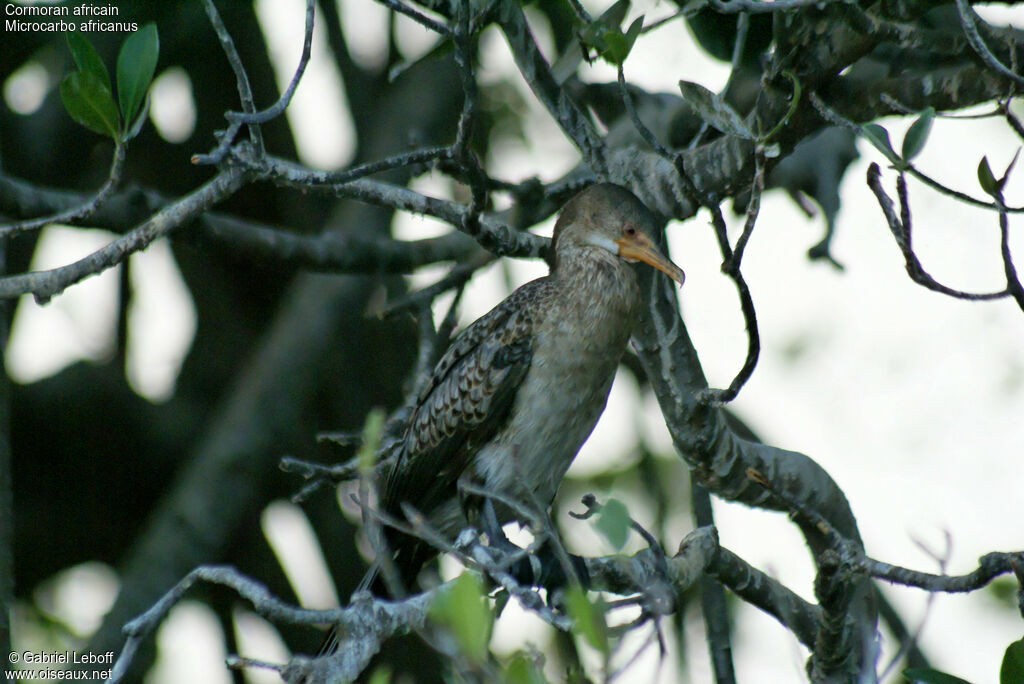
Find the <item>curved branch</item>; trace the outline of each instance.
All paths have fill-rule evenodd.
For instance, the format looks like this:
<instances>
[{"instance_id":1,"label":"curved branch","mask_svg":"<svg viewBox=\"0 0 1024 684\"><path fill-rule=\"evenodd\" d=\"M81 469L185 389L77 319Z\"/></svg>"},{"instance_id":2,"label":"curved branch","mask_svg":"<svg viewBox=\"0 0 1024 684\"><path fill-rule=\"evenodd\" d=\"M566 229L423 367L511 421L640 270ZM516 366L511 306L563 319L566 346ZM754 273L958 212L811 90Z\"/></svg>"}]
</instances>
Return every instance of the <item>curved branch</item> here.
<instances>
[{"instance_id":1,"label":"curved branch","mask_svg":"<svg viewBox=\"0 0 1024 684\"><path fill-rule=\"evenodd\" d=\"M804 454L742 440L728 428L722 410L700 400L708 385L678 309L675 291L660 278L644 273L642 283L649 293L650 306L633 336L633 344L650 380L677 451L690 467L695 478L710 491L725 499L765 509L791 511L793 501L820 515L844 538L861 551L863 546L854 516L843 492L820 466ZM876 631L876 616L872 593L865 577L853 577L848 580L856 586L856 598L846 611L843 656L861 660L867 652L867 642ZM803 515L794 520L801 531L821 570L824 556L832 551L835 540ZM751 472L759 473L774 486L774 490L767 489L747 475Z\"/></svg>"},{"instance_id":2,"label":"curved branch","mask_svg":"<svg viewBox=\"0 0 1024 684\"><path fill-rule=\"evenodd\" d=\"M230 148L241 125L248 124L252 133L253 142L259 154L263 154L262 136L258 130L258 125L278 117L289 105L310 58L315 12L315 0L306 0L304 39L299 63L285 91L273 105L261 111L250 111L253 107L251 91L248 87L248 79L229 35L214 7L211 0L207 0L207 12L216 30L234 71L245 112L227 111L225 115L229 122L229 128L221 134L218 146L210 154L197 154L192 157L192 162L198 164L213 164L220 163Z\"/></svg>"},{"instance_id":3,"label":"curved branch","mask_svg":"<svg viewBox=\"0 0 1024 684\"><path fill-rule=\"evenodd\" d=\"M280 185L327 192L339 197L345 197L380 206L385 206L435 217L463 230L472 208L457 202L429 197L403 187L384 182L360 178L342 183L326 183L321 185L317 182L318 172L313 172L292 162L269 156L265 161L263 176ZM486 249L500 255L527 257L541 256L547 248L548 239L527 232L515 230L494 215L483 215L480 220L480 231L472 236Z\"/></svg>"},{"instance_id":4,"label":"curved branch","mask_svg":"<svg viewBox=\"0 0 1024 684\"><path fill-rule=\"evenodd\" d=\"M1024 550L1015 552L993 552L980 557L978 568L964 575L941 575L911 570L868 558L861 560L862 568L873 577L896 584L924 589L930 592L959 593L974 591L984 587L997 577L1012 572L1021 580L1024 569Z\"/></svg>"},{"instance_id":5,"label":"curved branch","mask_svg":"<svg viewBox=\"0 0 1024 684\"><path fill-rule=\"evenodd\" d=\"M453 232L439 237L410 241L363 237L357 234L330 231L317 235L302 235L249 223L230 217L222 217L215 221L210 221L202 232L202 237L234 249L283 264L288 264L314 271L353 273L408 273L423 266L441 262L466 260L481 251L476 243L461 233Z\"/></svg>"},{"instance_id":6,"label":"curved branch","mask_svg":"<svg viewBox=\"0 0 1024 684\"><path fill-rule=\"evenodd\" d=\"M4 225L0 225L0 239L41 228L52 223L71 223L88 218L101 208L112 196L121 179L128 146L122 140L117 140L111 165L107 179L95 195L78 206L62 211L56 214Z\"/></svg>"},{"instance_id":7,"label":"curved branch","mask_svg":"<svg viewBox=\"0 0 1024 684\"><path fill-rule=\"evenodd\" d=\"M965 0L955 0L960 21L966 37L972 48L982 60L988 66L1004 76L1011 79L1019 85L1024 86L1024 77L1014 72L1004 65L991 51L980 34L976 22L976 15Z\"/></svg>"},{"instance_id":8,"label":"curved branch","mask_svg":"<svg viewBox=\"0 0 1024 684\"><path fill-rule=\"evenodd\" d=\"M521 8L514 0L503 0L498 11L498 22L508 42L517 66L535 95L582 154L585 162L596 175L607 177L606 147L590 121L579 107L558 84L552 75L549 67L532 36Z\"/></svg>"},{"instance_id":9,"label":"curved branch","mask_svg":"<svg viewBox=\"0 0 1024 684\"><path fill-rule=\"evenodd\" d=\"M253 94L247 73L235 46L232 38L222 20L213 0L203 0L204 9L216 33L236 79L236 86L243 111L247 113L252 113L256 111ZM261 152L265 151L261 128L255 124L249 124L250 141ZM227 145L234 139L234 132L226 134L222 143L226 152ZM231 125L236 133L241 122L232 122Z\"/></svg>"},{"instance_id":10,"label":"curved branch","mask_svg":"<svg viewBox=\"0 0 1024 684\"><path fill-rule=\"evenodd\" d=\"M296 233L278 227L207 210L196 218L186 230L189 237L218 244L265 259L296 267L317 271L367 273L405 273L433 263L466 260L479 251L479 246L464 234L453 232L436 238L408 241L364 238L358 235L333 232L311 235ZM9 215L51 214L55 212L70 212L87 198L81 193L40 188L0 174L0 211ZM170 202L156 191L134 188L114 195L93 215L92 226L121 232L168 206Z\"/></svg>"},{"instance_id":11,"label":"curved branch","mask_svg":"<svg viewBox=\"0 0 1024 684\"><path fill-rule=\"evenodd\" d=\"M116 239L102 248L69 265L45 271L32 272L0 278L0 298L8 298L31 293L39 303L44 303L70 286L89 276L97 274L125 260L128 256L145 248L152 242L195 218L205 210L236 192L247 180L247 173L236 167L231 167L219 173L211 180L196 190L163 208L130 232Z\"/></svg>"},{"instance_id":12,"label":"curved branch","mask_svg":"<svg viewBox=\"0 0 1024 684\"><path fill-rule=\"evenodd\" d=\"M951 288L938 282L924 269L911 244L911 226L909 205L907 201L906 186L902 173L898 181L898 191L901 207L901 216L897 216L891 199L882 187L880 167L875 163L871 163L867 173L867 183L876 198L905 261L905 269L912 280L927 289L959 299L973 301L987 301L1004 298L1011 294L1008 288L998 292L980 293L971 293ZM1004 250L1004 259L1008 256L1008 252ZM1013 265L1012 260L1003 262ZM1000 216L1005 218L1006 213L1002 212ZM1001 227L1006 222L1001 218ZM1005 229L1001 233L1007 235Z\"/></svg>"}]
</instances>

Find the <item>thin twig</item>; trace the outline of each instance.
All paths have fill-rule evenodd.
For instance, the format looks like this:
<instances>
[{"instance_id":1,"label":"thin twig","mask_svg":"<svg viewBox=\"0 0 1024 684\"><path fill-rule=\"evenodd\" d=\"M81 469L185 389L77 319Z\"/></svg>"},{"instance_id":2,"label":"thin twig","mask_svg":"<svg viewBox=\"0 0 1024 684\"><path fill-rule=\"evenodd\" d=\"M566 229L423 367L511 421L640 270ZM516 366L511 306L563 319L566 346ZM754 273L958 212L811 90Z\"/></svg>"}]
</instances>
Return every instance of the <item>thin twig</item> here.
<instances>
[{"instance_id":1,"label":"thin twig","mask_svg":"<svg viewBox=\"0 0 1024 684\"><path fill-rule=\"evenodd\" d=\"M688 200L696 207L704 205L710 209L713 203L701 198L701 194L696 187L685 168L685 158L682 153L670 149L662 143L640 118L630 93L626 86L623 67L619 64L617 78L621 97L634 127L645 141L653 148L658 155L672 163L678 175L682 185L682 189Z\"/></svg>"},{"instance_id":2,"label":"thin twig","mask_svg":"<svg viewBox=\"0 0 1024 684\"><path fill-rule=\"evenodd\" d=\"M979 120L986 119L1005 114L1005 109L1002 103L993 110L986 112L967 114L953 114L942 112L936 112L934 117L949 120ZM920 110L916 108L910 107L897 100L893 95L883 92L878 95L880 101L890 107L893 111L903 115L916 115L920 114Z\"/></svg>"},{"instance_id":3,"label":"thin twig","mask_svg":"<svg viewBox=\"0 0 1024 684\"><path fill-rule=\"evenodd\" d=\"M31 293L39 303L44 303L70 286L89 276L97 274L124 261L132 254L142 250L155 240L167 235L177 228L189 222L214 204L230 196L245 184L249 174L236 167L230 167L217 174L214 178L182 198L164 207L131 231L83 258L66 266L44 271L36 271L0 278L0 298L8 298Z\"/></svg>"},{"instance_id":4,"label":"thin twig","mask_svg":"<svg viewBox=\"0 0 1024 684\"><path fill-rule=\"evenodd\" d=\"M467 263L461 263L452 267L446 275L436 282L419 290L409 293L394 301L389 303L377 313L380 317L385 318L416 308L425 303L431 302L440 295L452 289L460 288L480 269L493 261L495 257L482 251L479 256Z\"/></svg>"},{"instance_id":5,"label":"thin twig","mask_svg":"<svg viewBox=\"0 0 1024 684\"><path fill-rule=\"evenodd\" d=\"M982 588L999 576L1013 572L1015 564L1024 563L1024 550L1015 552L994 552L986 554L979 559L977 568L971 572L963 575L947 575L922 572L896 566L869 558L862 558L861 563L864 570L872 577L885 580L891 583L923 589L930 592L955 593L971 592Z\"/></svg>"},{"instance_id":6,"label":"thin twig","mask_svg":"<svg viewBox=\"0 0 1024 684\"><path fill-rule=\"evenodd\" d=\"M276 180L276 176L301 172L302 176L301 182L311 186L341 185L356 179L398 168L407 168L417 164L425 164L452 157L451 148L443 146L418 149L365 163L346 169L334 171L324 171L308 169L295 165L285 168L267 159L259 157L249 160L249 166L256 172L268 172L268 177L272 180Z\"/></svg>"},{"instance_id":7,"label":"thin twig","mask_svg":"<svg viewBox=\"0 0 1024 684\"><path fill-rule=\"evenodd\" d=\"M273 621L293 624L326 626L332 624L342 617L344 613L341 609L321 610L308 610L292 606L274 597L264 585L241 574L231 566L200 566L189 573L147 610L124 626L124 632L127 636L125 646L114 665L107 681L111 683L119 682L125 676L141 642L161 623L173 606L177 604L195 584L201 581L228 587L250 602L257 613Z\"/></svg>"},{"instance_id":8,"label":"thin twig","mask_svg":"<svg viewBox=\"0 0 1024 684\"><path fill-rule=\"evenodd\" d=\"M750 26L750 13L743 12L738 15L736 26L736 31L731 58L730 73L726 83L722 89L721 94L728 92L735 80L740 75L741 63L745 49Z\"/></svg>"},{"instance_id":9,"label":"thin twig","mask_svg":"<svg viewBox=\"0 0 1024 684\"><path fill-rule=\"evenodd\" d=\"M256 126L276 118L287 108L302 77L310 57L315 11L315 0L306 0L305 28L302 53L297 67L285 91L272 106L260 111L226 112L225 116L229 122L229 128L219 135L219 145L209 154L193 155L192 164L216 164L222 161L230 148L241 125L248 124L251 130ZM224 36L228 39L225 50L230 46L232 50L227 53L233 69L235 69L240 92L243 96L243 107L247 106L244 91L249 90L247 79L244 75L244 70L227 33L221 23L218 33L224 46ZM258 138L257 155L261 157L264 151L261 138ZM212 7L212 0L208 0L208 11ZM251 103L251 91L248 91L248 102Z\"/></svg>"},{"instance_id":10,"label":"thin twig","mask_svg":"<svg viewBox=\"0 0 1024 684\"><path fill-rule=\"evenodd\" d=\"M719 205L708 206L712 216L712 223L723 259L722 270L733 282L737 291L746 326L748 341L747 353L742 367L726 389L709 388L702 393L702 400L717 405L730 402L736 398L739 392L752 375L758 361L760 352L760 339L755 306L749 289L733 251L729 246L726 224ZM756 212L750 213L743 233L748 236L753 227L751 216L756 220Z\"/></svg>"},{"instance_id":11,"label":"thin twig","mask_svg":"<svg viewBox=\"0 0 1024 684\"><path fill-rule=\"evenodd\" d=\"M1009 246L1009 238L1008 217L1006 211L999 211L1000 247L1007 284L1006 290L1014 299L1020 308L1024 311L1024 288L1020 282ZM1002 193L1000 189L995 196L997 204L1003 204Z\"/></svg>"},{"instance_id":12,"label":"thin twig","mask_svg":"<svg viewBox=\"0 0 1024 684\"><path fill-rule=\"evenodd\" d=\"M236 78L236 85L243 112L251 113L256 111L254 99L248 76L231 36L221 18L213 0L204 0L204 8L225 53ZM251 142L261 154L265 149L261 130L258 125L250 124L249 129ZM230 141L234 139L234 134L224 137Z\"/></svg>"},{"instance_id":13,"label":"thin twig","mask_svg":"<svg viewBox=\"0 0 1024 684\"><path fill-rule=\"evenodd\" d=\"M1011 100L1007 99L1007 100L1000 102L997 112L1002 114L1011 128L1020 138L1024 139L1024 125L1016 115L1011 111L1009 105Z\"/></svg>"},{"instance_id":14,"label":"thin twig","mask_svg":"<svg viewBox=\"0 0 1024 684\"><path fill-rule=\"evenodd\" d=\"M724 683L735 682L735 668L732 656L730 620L723 584L709 573L699 579L701 605L707 638L707 645L717 682ZM695 525L699 528L709 528L715 524L710 492L693 477L690 477L690 496Z\"/></svg>"},{"instance_id":15,"label":"thin twig","mask_svg":"<svg viewBox=\"0 0 1024 684\"><path fill-rule=\"evenodd\" d=\"M398 0L377 0L377 2L389 8L410 18L414 21L431 30L443 36L448 36L452 33L448 27L411 8Z\"/></svg>"},{"instance_id":16,"label":"thin twig","mask_svg":"<svg viewBox=\"0 0 1024 684\"><path fill-rule=\"evenodd\" d=\"M320 184L316 182L320 175L292 162L267 155L259 166L261 175L283 186L320 190L341 197L346 197L369 203L436 217L461 229L470 208L456 202L428 197L404 187L362 178L339 183ZM479 235L472 236L486 249L496 254L527 257L542 256L550 240L528 232L515 230L488 213L481 217Z\"/></svg>"},{"instance_id":17,"label":"thin twig","mask_svg":"<svg viewBox=\"0 0 1024 684\"><path fill-rule=\"evenodd\" d=\"M651 32L672 21L683 17L690 16L695 13L693 10L688 11L684 9L680 9L664 17L654 20L649 23L645 23L641 31L642 35Z\"/></svg>"},{"instance_id":18,"label":"thin twig","mask_svg":"<svg viewBox=\"0 0 1024 684\"><path fill-rule=\"evenodd\" d=\"M906 271L912 280L927 289L959 299L974 301L982 301L1004 298L1010 294L1007 290L988 293L970 293L948 287L938 282L924 269L911 245L911 229L909 203L906 199L906 185L902 173L898 179L898 185L901 203L901 216L897 216L891 199L881 185L881 173L877 163L872 163L867 172L867 184L875 195L897 244L904 258Z\"/></svg>"},{"instance_id":19,"label":"thin twig","mask_svg":"<svg viewBox=\"0 0 1024 684\"><path fill-rule=\"evenodd\" d=\"M598 177L608 177L607 149L590 120L579 106L555 80L548 64L532 36L519 3L514 0L502 0L502 10L498 12L498 22L507 39L518 69L539 101L543 104L565 133L581 152L584 161Z\"/></svg>"},{"instance_id":20,"label":"thin twig","mask_svg":"<svg viewBox=\"0 0 1024 684\"><path fill-rule=\"evenodd\" d=\"M759 214L760 202L765 187L765 160L763 151L759 148L755 154L755 166L754 177L752 181L750 195L746 212L746 217L743 231L734 248L733 260L735 267L739 268L747 244L750 238Z\"/></svg>"},{"instance_id":21,"label":"thin twig","mask_svg":"<svg viewBox=\"0 0 1024 684\"><path fill-rule=\"evenodd\" d=\"M81 205L53 215L28 220L4 225L0 225L0 239L41 228L47 225L57 223L65 224L77 222L87 218L93 214L109 200L115 190L120 183L127 151L127 145L122 141L118 140L115 144L114 153L107 179L95 195Z\"/></svg>"},{"instance_id":22,"label":"thin twig","mask_svg":"<svg viewBox=\"0 0 1024 684\"><path fill-rule=\"evenodd\" d=\"M310 58L315 14L315 0L307 0L306 7L303 46L298 65L285 91L273 105L261 111L253 112L228 112L224 115L231 121L237 121L247 124L255 124L264 123L277 117L287 108L302 77Z\"/></svg>"},{"instance_id":23,"label":"thin twig","mask_svg":"<svg viewBox=\"0 0 1024 684\"><path fill-rule=\"evenodd\" d=\"M627 660L609 673L605 680L606 684L615 680L633 666L652 644L656 643L660 643L659 634L659 629L657 625L657 621L646 615L642 615L632 624L628 626L630 630L637 628L648 622L652 623L652 628L651 632L648 636ZM625 642L621 639L616 645L615 652ZM662 652L662 659L659 659L659 667L664 655L664 649Z\"/></svg>"},{"instance_id":24,"label":"thin twig","mask_svg":"<svg viewBox=\"0 0 1024 684\"><path fill-rule=\"evenodd\" d=\"M929 623L929 618L939 594L934 592L929 592L926 597L925 606L918 618L917 625L912 633L908 633L900 641L900 647L892 657L888 665L884 668L879 676L878 681L889 681L889 676L899 663L910 653L915 650L923 632L925 625ZM942 572L945 573L945 562L941 567Z\"/></svg>"},{"instance_id":25,"label":"thin twig","mask_svg":"<svg viewBox=\"0 0 1024 684\"><path fill-rule=\"evenodd\" d=\"M620 64L618 71L618 80L621 96L634 126L645 140L662 156L674 164L688 198L696 205L703 205L711 212L714 227L723 259L722 269L733 281L737 289L748 334L748 351L743 365L726 390L708 389L702 393L702 400L712 404L726 403L735 399L743 385L749 380L756 366L760 350L760 343L755 309L749 289L740 270L738 262L728 241L726 223L718 202L711 198L703 198L685 171L685 158L681 153L668 149L640 119L625 84L623 68ZM740 245L744 249L757 216L756 208L760 205L751 198L756 211L748 212L748 219Z\"/></svg>"},{"instance_id":26,"label":"thin twig","mask_svg":"<svg viewBox=\"0 0 1024 684\"><path fill-rule=\"evenodd\" d=\"M1005 211L1011 213L1024 213L1024 207L1003 207L1002 209L993 202L985 201L944 185L916 168L912 163L906 162L903 170L933 189L952 198L970 205L995 211ZM815 92L811 92L809 98L812 104L821 116L832 124L845 127L860 135L863 131L858 124L844 117L833 109Z\"/></svg>"},{"instance_id":27,"label":"thin twig","mask_svg":"<svg viewBox=\"0 0 1024 684\"><path fill-rule=\"evenodd\" d=\"M458 121L456 139L451 149L451 156L461 168L464 174L468 179L472 197L470 209L463 222L462 230L470 235L478 235L480 228L480 218L488 203L488 183L487 178L478 160L470 148L472 137L478 91L473 66L475 58L475 38L471 32L472 4L468 2L459 3L458 19L452 35L455 48L455 59L457 63L463 95L463 105Z\"/></svg>"},{"instance_id":28,"label":"thin twig","mask_svg":"<svg viewBox=\"0 0 1024 684\"><path fill-rule=\"evenodd\" d=\"M212 243L221 244L238 253L314 271L342 273L408 273L426 265L451 261L459 262L471 258L482 251L476 243L463 234L454 231L438 237L409 241L380 238L329 230L313 235L300 234L278 228L251 223L229 217L218 217L218 221L209 221L199 233L199 237Z\"/></svg>"}]
</instances>

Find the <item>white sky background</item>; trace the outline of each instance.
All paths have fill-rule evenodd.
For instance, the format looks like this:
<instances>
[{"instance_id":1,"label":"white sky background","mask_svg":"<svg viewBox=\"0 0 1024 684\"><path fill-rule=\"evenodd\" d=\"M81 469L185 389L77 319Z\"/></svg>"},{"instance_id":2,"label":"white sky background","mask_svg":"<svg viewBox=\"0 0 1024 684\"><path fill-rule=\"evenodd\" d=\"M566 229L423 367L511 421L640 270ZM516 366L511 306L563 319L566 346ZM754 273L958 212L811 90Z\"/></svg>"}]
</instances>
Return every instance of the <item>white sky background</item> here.
<instances>
[{"instance_id":1,"label":"white sky background","mask_svg":"<svg viewBox=\"0 0 1024 684\"><path fill-rule=\"evenodd\" d=\"M1024 519L1018 508L1024 485L1024 315L1012 302L964 303L928 291L908 281L901 256L863 177L869 161L885 162L868 145L858 143L864 157L848 170L833 252L847 271L806 261L805 251L822 236L823 219L807 219L781 192L767 194L743 267L757 307L763 345L759 367L733 407L770 444L807 453L830 473L850 499L870 556L932 573L939 568L912 540L942 550L945 532L953 539L946 570L955 574L972 570L982 552L1024 548ZM668 228L672 255L689 276L680 296L686 322L712 385L725 386L742 363L747 342L733 286L719 271L720 258L706 214ZM961 205L911 183L916 248L926 268L942 283L973 292L1003 287L996 215ZM1004 647L1022 634L1021 620L983 595L936 598L920 640L936 666L972 681L995 681ZM316 131L315 145L298 134L299 155L309 165L334 168L347 162L354 144L339 81L327 57L323 33L318 29L311 64L288 115L297 132ZM722 543L810 599L813 570L796 530L783 516L715 502ZM997 175L1021 144L1004 125L994 121L937 121L918 165L952 186L980 196L974 168L985 153ZM105 338L80 320L84 308L73 297L109 274L76 287L46 308L64 322L43 324L33 341L27 322L17 329L7 358L12 376L26 381L76 356L103 356ZM727 76L726 67L699 54L678 22L642 38L626 63L627 78L649 89L675 92L679 78L719 89ZM752 609L741 609L734 648L740 681L801 681L805 653L776 622ZM503 146L488 167L498 177L555 179L578 158L518 77L514 78L530 105L525 146ZM174 371L167 368L186 351L191 334L188 305L168 274L146 288L149 306L175 313L170 331L153 333L143 354L163 371L135 371L135 385L155 400L172 390ZM637 396L618 382L604 418L571 472L594 472L632 443ZM301 0L260 0L258 6L283 88L301 49ZM507 274L516 285L546 271L539 262L506 261L475 277L460 313L467 323L504 297ZM340 3L356 57L372 64L383 27L380 7L369 0ZM503 39L493 31L483 40L481 77L494 81L515 71ZM694 681L710 680L701 627L693 624L685 658ZM913 628L924 618L924 593L900 589L887 591ZM431 220L402 214L396 222L396 235L410 240L450 229ZM533 618L503 623L495 644L511 649L515 634L544 634ZM47 366L44 339L73 339L76 349ZM644 421L646 438L668 452L671 445L655 414ZM649 21L670 13L670 4L637 1L629 18L644 13ZM1019 234L1020 217L1011 215L1012 246L1024 271L1024 239ZM655 648L630 680L651 681L655 673ZM614 80L612 67L584 68L587 80ZM426 49L418 27L403 19L403 37ZM1015 180L1006 193L1010 204L1024 204L1024 183ZM155 330L161 319L138 310L139 330ZM443 193L445 184L429 177L416 183L424 192ZM193 632L203 616L188 608L178 617ZM885 121L897 146L909 121ZM432 281L440 271L432 268L410 278L418 286ZM660 681L676 681L679 673L671 666L660 669ZM1024 24L1022 14L1001 12L998 20ZM586 2L595 17L610 3ZM166 266L147 266L135 273L154 275ZM546 29L535 21L534 28L545 47ZM202 151L209 140L184 143ZM625 500L632 510L643 512L642 503ZM252 624L252 616L242 614L238 624ZM894 177L888 174L885 185L894 193ZM59 334L44 325L64 325Z\"/></svg>"}]
</instances>

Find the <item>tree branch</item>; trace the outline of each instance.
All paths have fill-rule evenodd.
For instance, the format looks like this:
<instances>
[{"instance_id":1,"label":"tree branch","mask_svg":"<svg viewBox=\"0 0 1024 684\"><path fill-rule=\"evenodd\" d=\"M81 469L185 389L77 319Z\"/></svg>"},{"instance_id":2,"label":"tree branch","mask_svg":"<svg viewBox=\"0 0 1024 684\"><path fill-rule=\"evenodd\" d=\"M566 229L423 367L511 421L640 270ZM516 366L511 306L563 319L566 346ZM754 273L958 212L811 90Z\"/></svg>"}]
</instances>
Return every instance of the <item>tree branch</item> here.
<instances>
[{"instance_id":1,"label":"tree branch","mask_svg":"<svg viewBox=\"0 0 1024 684\"><path fill-rule=\"evenodd\" d=\"M113 157L107 179L96 194L79 205L52 215L10 224L0 224L0 240L6 237L29 231L36 230L53 223L73 223L90 217L108 201L115 191L121 180L127 148L127 144L119 139L115 144Z\"/></svg>"},{"instance_id":2,"label":"tree branch","mask_svg":"<svg viewBox=\"0 0 1024 684\"><path fill-rule=\"evenodd\" d=\"M584 161L598 177L608 177L605 146L589 120L580 108L556 82L551 74L549 67L532 36L521 8L514 0L501 0L498 13L498 22L508 42L519 71L535 95L582 154Z\"/></svg>"},{"instance_id":3,"label":"tree branch","mask_svg":"<svg viewBox=\"0 0 1024 684\"><path fill-rule=\"evenodd\" d=\"M132 254L143 249L153 241L168 234L175 229L193 219L205 210L236 192L247 181L247 174L238 167L229 167L199 188L160 210L133 230L93 253L69 265L50 270L0 277L0 298L8 298L31 293L39 303L44 303L71 285L120 263Z\"/></svg>"},{"instance_id":4,"label":"tree branch","mask_svg":"<svg viewBox=\"0 0 1024 684\"><path fill-rule=\"evenodd\" d=\"M896 215L891 198L887 194L881 184L881 174L878 164L872 163L867 172L867 184L875 195L897 244L904 257L906 271L912 280L927 289L959 299L974 301L988 301L1006 297L1011 293L1007 290L988 293L970 293L948 287L936 281L930 274L925 271L911 245L911 230L909 204L906 200L906 186L902 173L899 178L899 191L902 217Z\"/></svg>"}]
</instances>

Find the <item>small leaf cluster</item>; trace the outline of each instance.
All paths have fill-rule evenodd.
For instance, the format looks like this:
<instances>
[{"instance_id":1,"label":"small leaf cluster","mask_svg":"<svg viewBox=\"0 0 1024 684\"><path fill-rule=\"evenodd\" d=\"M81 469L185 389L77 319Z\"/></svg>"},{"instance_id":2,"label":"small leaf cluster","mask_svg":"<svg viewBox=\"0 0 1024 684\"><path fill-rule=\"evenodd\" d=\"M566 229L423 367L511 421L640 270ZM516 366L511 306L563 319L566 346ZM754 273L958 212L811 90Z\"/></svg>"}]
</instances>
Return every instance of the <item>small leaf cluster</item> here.
<instances>
[{"instance_id":1,"label":"small leaf cluster","mask_svg":"<svg viewBox=\"0 0 1024 684\"><path fill-rule=\"evenodd\" d=\"M748 140L754 140L756 136L746 124L740 114L727 103L722 97L699 84L687 81L681 79L679 86L683 98L707 124L724 134L734 136Z\"/></svg>"},{"instance_id":2,"label":"small leaf cluster","mask_svg":"<svg viewBox=\"0 0 1024 684\"><path fill-rule=\"evenodd\" d=\"M449 634L464 659L470 664L481 667L490 663L489 645L494 626L495 614L484 586L475 574L466 572L453 581L449 587L435 598L430 609L430 619ZM554 603L571 619L572 633L600 652L607 661L612 652L612 635L607 622L607 605L599 594L592 597L580 585L572 585L556 592ZM619 500L609 499L605 504L592 508L594 526L619 552L625 546L633 523L626 506ZM541 684L546 681L543 672L543 659L535 653L518 651L502 664L502 681L516 684ZM508 595L502 591L497 594L497 613L501 612ZM363 439L372 440L373 420L368 420Z\"/></svg>"},{"instance_id":3,"label":"small leaf cluster","mask_svg":"<svg viewBox=\"0 0 1024 684\"><path fill-rule=\"evenodd\" d=\"M473 574L466 572L458 577L447 591L440 593L431 606L430 613L433 620L447 628L460 648L462 654L473 663L480 664L486 662L494 617L481 583Z\"/></svg>"},{"instance_id":4,"label":"small leaf cluster","mask_svg":"<svg viewBox=\"0 0 1024 684\"><path fill-rule=\"evenodd\" d=\"M592 22L581 31L579 38L582 45L593 50L597 55L615 66L619 66L624 63L643 28L643 16L636 18L624 32L621 27L630 6L630 0L618 0L597 19Z\"/></svg>"},{"instance_id":5,"label":"small leaf cluster","mask_svg":"<svg viewBox=\"0 0 1024 684\"><path fill-rule=\"evenodd\" d=\"M465 572L453 581L449 587L435 598L430 609L430 619L449 633L458 648L460 655L472 665L484 667L489 661L489 647L495 617L483 585L473 573ZM609 630L606 619L607 606L599 596L592 600L584 589L574 584L566 589L558 601L572 622L572 632L596 649L606 658L610 656L612 649ZM543 673L543 658L534 653L519 651L511 656L502 666L502 681L514 684L541 684L547 681Z\"/></svg>"},{"instance_id":6,"label":"small leaf cluster","mask_svg":"<svg viewBox=\"0 0 1024 684\"><path fill-rule=\"evenodd\" d=\"M978 165L977 174L979 183L984 191L991 196L997 199L1001 198L1006 183L1019 155L1019 150L1018 150L1001 177L997 180L992 171L986 156L983 156Z\"/></svg>"},{"instance_id":7,"label":"small leaf cluster","mask_svg":"<svg viewBox=\"0 0 1024 684\"><path fill-rule=\"evenodd\" d=\"M627 508L621 501L611 498L603 504L595 522L595 526L607 539L617 551L621 551L625 545L630 531L631 521Z\"/></svg>"},{"instance_id":8,"label":"small leaf cluster","mask_svg":"<svg viewBox=\"0 0 1024 684\"><path fill-rule=\"evenodd\" d=\"M369 412L365 421L361 438L361 443L355 459L361 472L368 474L373 468L376 463L378 450L380 446L383 430L385 415L383 409L376 407Z\"/></svg>"},{"instance_id":9,"label":"small leaf cluster","mask_svg":"<svg viewBox=\"0 0 1024 684\"><path fill-rule=\"evenodd\" d=\"M861 134L892 163L895 168L902 170L909 169L911 160L922 151L929 135L935 115L934 107L928 107L920 113L905 135L901 148L901 153L897 154L890 141L889 132L882 126L875 123L861 125Z\"/></svg>"},{"instance_id":10,"label":"small leaf cluster","mask_svg":"<svg viewBox=\"0 0 1024 684\"><path fill-rule=\"evenodd\" d=\"M610 655L611 651L606 615L606 607L604 601L599 596L593 603L584 590L578 586L574 585L567 590L565 597L565 607L573 622L573 630L606 657Z\"/></svg>"},{"instance_id":11,"label":"small leaf cluster","mask_svg":"<svg viewBox=\"0 0 1024 684\"><path fill-rule=\"evenodd\" d=\"M110 76L105 65L89 41L79 32L66 33L66 39L77 69L64 77L59 86L61 98L66 110L75 121L95 132L121 142L127 141L136 135L145 116L140 113L156 68L159 51L159 40L157 28L153 23L147 23L129 36L122 45L117 59L116 72L117 104L114 99Z\"/></svg>"},{"instance_id":12,"label":"small leaf cluster","mask_svg":"<svg viewBox=\"0 0 1024 684\"><path fill-rule=\"evenodd\" d=\"M679 86L682 97L707 124L719 132L746 140L755 141L764 146L790 119L795 112L801 97L802 87L796 76L789 70L781 73L791 81L792 93L789 107L786 114L766 133L760 130L760 122L758 122L758 134L749 126L742 115L738 112L720 95L697 83L684 80L679 80Z\"/></svg>"}]
</instances>

